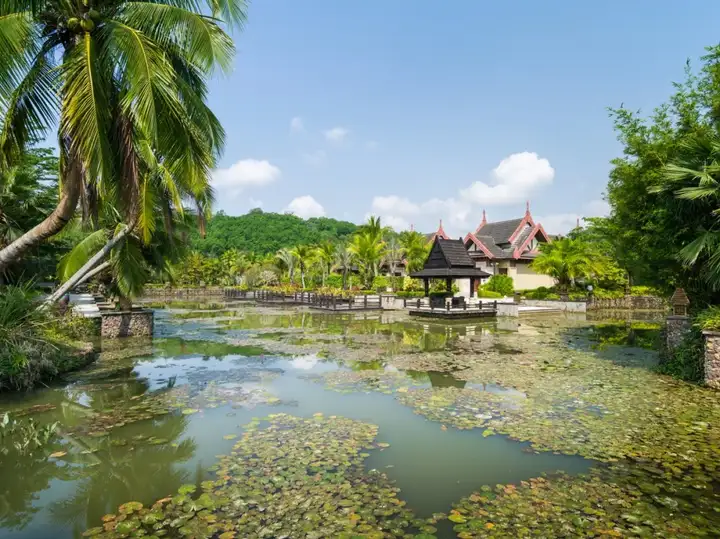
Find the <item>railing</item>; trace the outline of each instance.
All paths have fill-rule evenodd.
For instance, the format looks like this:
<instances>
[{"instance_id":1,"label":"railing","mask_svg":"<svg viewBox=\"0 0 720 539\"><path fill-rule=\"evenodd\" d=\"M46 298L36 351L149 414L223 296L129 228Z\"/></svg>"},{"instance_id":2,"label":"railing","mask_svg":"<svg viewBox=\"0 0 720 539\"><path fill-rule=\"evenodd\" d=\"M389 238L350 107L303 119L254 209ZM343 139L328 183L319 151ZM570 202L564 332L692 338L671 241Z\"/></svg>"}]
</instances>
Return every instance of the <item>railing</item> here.
<instances>
[{"instance_id":1,"label":"railing","mask_svg":"<svg viewBox=\"0 0 720 539\"><path fill-rule=\"evenodd\" d=\"M455 314L466 313L470 314L477 313L497 313L497 301L488 302L478 301L477 304L469 304L462 298L451 298L451 301L446 301L443 306L438 306L431 301L425 302L420 298L414 299L404 298L404 307L416 312L424 312L442 314L446 313L451 314Z\"/></svg>"},{"instance_id":2,"label":"railing","mask_svg":"<svg viewBox=\"0 0 720 539\"><path fill-rule=\"evenodd\" d=\"M361 295L348 297L329 294L319 294L312 292L301 292L285 293L267 290L243 291L232 289L226 289L225 297L229 299L252 299L261 303L276 303L292 305L306 305L312 308L336 311L359 310L370 310L381 309L381 299L379 295Z\"/></svg>"}]
</instances>

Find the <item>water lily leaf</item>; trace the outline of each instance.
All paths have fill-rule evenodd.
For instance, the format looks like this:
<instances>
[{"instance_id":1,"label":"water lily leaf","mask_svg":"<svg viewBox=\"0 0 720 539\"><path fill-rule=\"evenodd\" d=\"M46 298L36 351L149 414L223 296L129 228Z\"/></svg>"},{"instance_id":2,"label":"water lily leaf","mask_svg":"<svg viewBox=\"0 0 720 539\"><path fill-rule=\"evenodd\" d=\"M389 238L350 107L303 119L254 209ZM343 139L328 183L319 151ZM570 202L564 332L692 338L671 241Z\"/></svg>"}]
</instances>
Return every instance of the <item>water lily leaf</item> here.
<instances>
[{"instance_id":1,"label":"water lily leaf","mask_svg":"<svg viewBox=\"0 0 720 539\"><path fill-rule=\"evenodd\" d=\"M196 413L200 411L198 409L190 408L185 408L187 409L183 409L181 413L184 415L191 415Z\"/></svg>"},{"instance_id":2,"label":"water lily leaf","mask_svg":"<svg viewBox=\"0 0 720 539\"><path fill-rule=\"evenodd\" d=\"M67 455L67 452L63 451L59 451L57 452L52 453L48 456L51 458L59 458L64 456Z\"/></svg>"}]
</instances>

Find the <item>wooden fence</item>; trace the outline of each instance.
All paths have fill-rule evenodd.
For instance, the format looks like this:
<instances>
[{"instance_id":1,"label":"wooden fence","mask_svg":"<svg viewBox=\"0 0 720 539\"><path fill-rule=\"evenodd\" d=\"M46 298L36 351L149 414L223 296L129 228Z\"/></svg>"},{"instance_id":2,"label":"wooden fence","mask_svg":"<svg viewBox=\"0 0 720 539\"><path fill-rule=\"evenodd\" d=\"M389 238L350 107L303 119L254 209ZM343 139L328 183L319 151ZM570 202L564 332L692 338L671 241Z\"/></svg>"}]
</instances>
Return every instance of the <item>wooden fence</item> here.
<instances>
[{"instance_id":1,"label":"wooden fence","mask_svg":"<svg viewBox=\"0 0 720 539\"><path fill-rule=\"evenodd\" d=\"M377 310L381 309L381 299L379 295L359 295L347 297L336 295L324 295L311 292L296 292L288 294L269 290L243 291L235 289L226 289L225 297L228 299L251 300L266 304L305 305L314 309L333 311L348 311Z\"/></svg>"}]
</instances>

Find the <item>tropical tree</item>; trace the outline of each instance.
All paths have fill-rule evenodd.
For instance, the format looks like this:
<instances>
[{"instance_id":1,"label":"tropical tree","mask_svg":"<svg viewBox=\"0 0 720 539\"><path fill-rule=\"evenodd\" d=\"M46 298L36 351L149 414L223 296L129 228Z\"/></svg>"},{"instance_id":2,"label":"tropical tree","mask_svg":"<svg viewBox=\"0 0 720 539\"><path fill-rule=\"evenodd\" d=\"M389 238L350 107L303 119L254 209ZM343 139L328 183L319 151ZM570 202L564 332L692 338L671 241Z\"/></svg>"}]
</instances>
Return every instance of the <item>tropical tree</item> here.
<instances>
[{"instance_id":1,"label":"tropical tree","mask_svg":"<svg viewBox=\"0 0 720 539\"><path fill-rule=\"evenodd\" d=\"M294 285L295 257L291 251L285 248L282 248L277 252L275 257L277 263L280 267L281 270L287 270L290 283Z\"/></svg>"},{"instance_id":2,"label":"tropical tree","mask_svg":"<svg viewBox=\"0 0 720 539\"><path fill-rule=\"evenodd\" d=\"M382 226L380 217L370 216L365 224L361 225L357 233L364 233L368 238L372 238L376 242L380 243L383 239L384 230Z\"/></svg>"},{"instance_id":3,"label":"tropical tree","mask_svg":"<svg viewBox=\"0 0 720 539\"><path fill-rule=\"evenodd\" d=\"M540 248L540 255L530 264L533 270L553 277L556 281L561 295L566 298L569 286L576 280L593 276L602 273L605 263L604 257L594 249L592 245L581 240L568 238L562 238L550 243L542 244Z\"/></svg>"},{"instance_id":4,"label":"tropical tree","mask_svg":"<svg viewBox=\"0 0 720 539\"><path fill-rule=\"evenodd\" d=\"M315 251L316 259L320 262L322 269L322 285L324 286L328 275L329 275L336 257L336 245L329 241L326 241L316 247Z\"/></svg>"},{"instance_id":5,"label":"tropical tree","mask_svg":"<svg viewBox=\"0 0 720 539\"><path fill-rule=\"evenodd\" d=\"M359 267L365 288L369 288L372 284L374 277L378 275L379 266L385 255L386 251L386 245L376 234L373 230L366 230L356 234L349 245L348 250L352 255Z\"/></svg>"},{"instance_id":6,"label":"tropical tree","mask_svg":"<svg viewBox=\"0 0 720 539\"><path fill-rule=\"evenodd\" d=\"M124 226L116 232L122 239L139 227L141 237L152 231L156 217L143 212L143 207L152 206L145 197L149 181L160 183L177 208L185 192L180 183L202 202L200 216L209 211L207 180L225 140L221 125L206 104L206 80L218 67L230 70L234 46L221 24L236 25L245 21L245 3L241 0L210 0L205 8L187 0L88 0L73 3L56 0L0 0L0 119L0 165L4 170L16 163L28 145L47 136L49 130L56 125L60 154L61 191L55 209L42 221L0 250L0 272L23 255L27 250L59 232L72 217L80 200L84 220L96 227L100 204L107 200L120 211ZM93 267L110 253L111 247L96 260Z\"/></svg>"},{"instance_id":7,"label":"tropical tree","mask_svg":"<svg viewBox=\"0 0 720 539\"><path fill-rule=\"evenodd\" d=\"M314 256L314 252L312 248L306 245L299 245L292 250L291 252L295 260L300 271L302 288L306 287L305 279L306 270L311 261L312 257Z\"/></svg>"},{"instance_id":8,"label":"tropical tree","mask_svg":"<svg viewBox=\"0 0 720 539\"><path fill-rule=\"evenodd\" d=\"M429 253L430 247L425 236L417 231L403 231L399 236L399 241L406 263L406 268L408 272L412 272L421 270Z\"/></svg>"},{"instance_id":9,"label":"tropical tree","mask_svg":"<svg viewBox=\"0 0 720 539\"><path fill-rule=\"evenodd\" d=\"M354 257L347 246L341 246L337 248L335 261L336 267L342 270L342 288L347 289L349 273L353 264Z\"/></svg>"}]
</instances>

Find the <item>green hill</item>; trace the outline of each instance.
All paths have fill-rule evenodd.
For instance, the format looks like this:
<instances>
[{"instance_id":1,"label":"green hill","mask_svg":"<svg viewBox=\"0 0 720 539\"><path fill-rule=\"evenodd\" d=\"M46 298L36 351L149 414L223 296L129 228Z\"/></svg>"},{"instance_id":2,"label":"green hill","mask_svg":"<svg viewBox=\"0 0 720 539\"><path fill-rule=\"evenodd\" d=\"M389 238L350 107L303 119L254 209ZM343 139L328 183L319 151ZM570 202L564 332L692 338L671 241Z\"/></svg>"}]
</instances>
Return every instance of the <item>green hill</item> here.
<instances>
[{"instance_id":1,"label":"green hill","mask_svg":"<svg viewBox=\"0 0 720 539\"><path fill-rule=\"evenodd\" d=\"M196 231L191 238L193 248L206 254L218 255L227 250L234 248L263 255L276 252L283 247L288 248L303 244L316 244L326 240L341 241L347 238L357 230L357 224L325 217L304 219L291 214L279 214L255 209L242 216L228 216L221 211L212 217L207 226L205 240Z\"/></svg>"}]
</instances>

